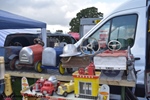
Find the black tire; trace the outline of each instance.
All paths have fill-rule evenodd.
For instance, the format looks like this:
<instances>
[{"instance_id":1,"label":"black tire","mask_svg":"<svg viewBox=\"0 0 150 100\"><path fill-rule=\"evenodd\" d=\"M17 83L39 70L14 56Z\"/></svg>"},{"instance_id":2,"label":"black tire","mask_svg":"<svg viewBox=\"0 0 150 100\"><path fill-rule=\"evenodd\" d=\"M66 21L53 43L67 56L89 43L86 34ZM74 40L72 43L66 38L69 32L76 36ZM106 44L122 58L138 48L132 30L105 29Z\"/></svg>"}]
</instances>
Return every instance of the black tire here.
<instances>
[{"instance_id":1,"label":"black tire","mask_svg":"<svg viewBox=\"0 0 150 100\"><path fill-rule=\"evenodd\" d=\"M24 95L24 98L28 98L28 94L26 92Z\"/></svg>"},{"instance_id":2,"label":"black tire","mask_svg":"<svg viewBox=\"0 0 150 100\"><path fill-rule=\"evenodd\" d=\"M73 68L66 68L67 72L67 73L72 74L73 72Z\"/></svg>"},{"instance_id":3,"label":"black tire","mask_svg":"<svg viewBox=\"0 0 150 100\"><path fill-rule=\"evenodd\" d=\"M16 69L19 70L23 67L22 66L18 66L19 62L19 58L18 60L17 58L14 64Z\"/></svg>"},{"instance_id":4,"label":"black tire","mask_svg":"<svg viewBox=\"0 0 150 100\"><path fill-rule=\"evenodd\" d=\"M52 93L51 92L50 96L53 96L54 92L53 90Z\"/></svg>"},{"instance_id":5,"label":"black tire","mask_svg":"<svg viewBox=\"0 0 150 100\"><path fill-rule=\"evenodd\" d=\"M68 93L66 92L64 92L63 95L65 97L67 97Z\"/></svg>"},{"instance_id":6,"label":"black tire","mask_svg":"<svg viewBox=\"0 0 150 100\"><path fill-rule=\"evenodd\" d=\"M58 67L60 67L58 69L60 74L63 75L65 74L65 68L62 67L62 63L60 62Z\"/></svg>"},{"instance_id":7,"label":"black tire","mask_svg":"<svg viewBox=\"0 0 150 100\"><path fill-rule=\"evenodd\" d=\"M40 74L43 70L41 67L42 63L41 65L41 61L37 61L34 65L35 71L39 72Z\"/></svg>"},{"instance_id":8,"label":"black tire","mask_svg":"<svg viewBox=\"0 0 150 100\"><path fill-rule=\"evenodd\" d=\"M15 63L18 58L16 57L14 58L9 62L9 66L11 70L14 70L15 68Z\"/></svg>"}]
</instances>

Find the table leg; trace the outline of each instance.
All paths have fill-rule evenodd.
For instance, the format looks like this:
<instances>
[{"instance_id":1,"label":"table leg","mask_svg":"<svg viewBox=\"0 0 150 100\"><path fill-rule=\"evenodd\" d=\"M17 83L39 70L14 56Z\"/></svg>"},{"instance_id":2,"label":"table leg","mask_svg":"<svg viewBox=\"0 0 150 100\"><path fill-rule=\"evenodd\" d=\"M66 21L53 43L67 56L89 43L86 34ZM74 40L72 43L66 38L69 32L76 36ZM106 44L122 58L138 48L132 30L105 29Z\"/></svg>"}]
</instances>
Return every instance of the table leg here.
<instances>
[{"instance_id":1,"label":"table leg","mask_svg":"<svg viewBox=\"0 0 150 100\"><path fill-rule=\"evenodd\" d=\"M125 100L125 87L123 85L121 88L121 100Z\"/></svg>"}]
</instances>

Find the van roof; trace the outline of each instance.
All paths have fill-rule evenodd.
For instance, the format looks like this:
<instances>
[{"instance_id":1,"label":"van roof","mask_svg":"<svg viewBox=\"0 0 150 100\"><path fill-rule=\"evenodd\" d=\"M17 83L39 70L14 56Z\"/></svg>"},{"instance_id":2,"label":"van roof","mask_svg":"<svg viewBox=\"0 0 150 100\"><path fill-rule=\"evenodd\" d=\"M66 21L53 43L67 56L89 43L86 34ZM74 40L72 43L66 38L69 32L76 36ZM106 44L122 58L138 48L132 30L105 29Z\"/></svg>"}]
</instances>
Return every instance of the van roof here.
<instances>
[{"instance_id":1,"label":"van roof","mask_svg":"<svg viewBox=\"0 0 150 100\"><path fill-rule=\"evenodd\" d=\"M120 11L133 9L142 7L146 7L147 0L130 0L126 1L126 2L122 4L114 10L111 14L113 13L120 12Z\"/></svg>"}]
</instances>

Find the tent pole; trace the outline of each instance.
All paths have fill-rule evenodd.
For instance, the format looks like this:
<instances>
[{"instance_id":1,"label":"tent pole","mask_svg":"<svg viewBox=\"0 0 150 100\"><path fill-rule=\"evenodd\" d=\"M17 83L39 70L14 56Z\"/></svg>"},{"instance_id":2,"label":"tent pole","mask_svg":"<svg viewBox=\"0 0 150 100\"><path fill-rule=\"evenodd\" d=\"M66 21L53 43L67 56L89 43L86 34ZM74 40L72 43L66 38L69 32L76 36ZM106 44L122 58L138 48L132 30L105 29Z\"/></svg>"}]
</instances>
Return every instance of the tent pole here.
<instances>
[{"instance_id":1,"label":"tent pole","mask_svg":"<svg viewBox=\"0 0 150 100\"><path fill-rule=\"evenodd\" d=\"M45 45L43 46L46 47L47 45L47 37L46 28L42 28L41 31L42 39Z\"/></svg>"}]
</instances>

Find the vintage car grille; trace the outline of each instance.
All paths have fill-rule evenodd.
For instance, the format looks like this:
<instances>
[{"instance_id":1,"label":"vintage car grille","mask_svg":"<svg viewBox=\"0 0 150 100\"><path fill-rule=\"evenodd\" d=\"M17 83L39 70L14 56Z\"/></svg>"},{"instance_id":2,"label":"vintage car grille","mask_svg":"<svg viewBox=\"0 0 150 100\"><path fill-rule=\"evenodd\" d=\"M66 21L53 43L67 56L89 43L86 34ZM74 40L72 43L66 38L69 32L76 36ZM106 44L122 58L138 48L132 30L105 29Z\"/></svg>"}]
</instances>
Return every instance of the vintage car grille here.
<instances>
[{"instance_id":1,"label":"vintage car grille","mask_svg":"<svg viewBox=\"0 0 150 100\"><path fill-rule=\"evenodd\" d=\"M20 52L19 55L19 62L23 64L32 64L33 62L33 51L28 47L23 47Z\"/></svg>"},{"instance_id":2,"label":"vintage car grille","mask_svg":"<svg viewBox=\"0 0 150 100\"><path fill-rule=\"evenodd\" d=\"M21 58L20 59L21 62L29 62L29 60L26 54L22 54Z\"/></svg>"}]
</instances>

